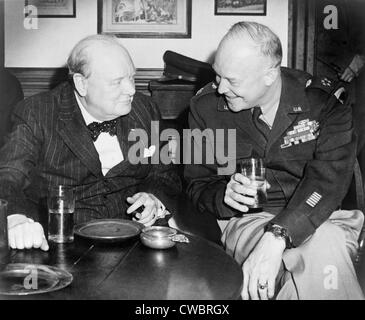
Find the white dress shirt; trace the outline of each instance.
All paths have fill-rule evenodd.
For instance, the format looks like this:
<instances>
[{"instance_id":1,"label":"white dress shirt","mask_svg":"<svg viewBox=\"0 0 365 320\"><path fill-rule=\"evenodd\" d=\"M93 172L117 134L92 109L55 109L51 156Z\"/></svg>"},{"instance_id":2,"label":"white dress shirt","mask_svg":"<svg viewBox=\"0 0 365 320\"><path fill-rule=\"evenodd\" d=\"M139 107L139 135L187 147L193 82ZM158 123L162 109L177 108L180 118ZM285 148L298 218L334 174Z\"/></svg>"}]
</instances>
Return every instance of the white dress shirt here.
<instances>
[{"instance_id":1,"label":"white dress shirt","mask_svg":"<svg viewBox=\"0 0 365 320\"><path fill-rule=\"evenodd\" d=\"M117 136L112 136L107 132L101 132L96 141L94 141L94 145L98 154L101 165L103 175L105 176L110 169L124 160L123 154L118 140ZM77 94L75 94L78 105L81 111L83 117L85 121L86 125L88 125L93 122L97 122L100 123L101 121L94 118L85 108L82 104ZM166 209L166 208L160 200L158 200L158 208L157 217L161 218L170 213Z\"/></svg>"},{"instance_id":2,"label":"white dress shirt","mask_svg":"<svg viewBox=\"0 0 365 320\"><path fill-rule=\"evenodd\" d=\"M112 136L107 132L101 132L99 136L95 142L94 140L94 145L98 153L101 164L102 172L105 177L108 171L116 165L124 160L123 154L117 137L116 135ZM84 107L79 99L79 97L75 94L77 101L83 117L87 125L93 122L97 122L100 123L101 121L94 118Z\"/></svg>"},{"instance_id":3,"label":"white dress shirt","mask_svg":"<svg viewBox=\"0 0 365 320\"><path fill-rule=\"evenodd\" d=\"M264 121L269 127L271 130L275 119L275 117L279 106L279 102L281 101L277 101L267 110L265 110L265 113L261 108L262 114L260 115L260 119Z\"/></svg>"}]
</instances>

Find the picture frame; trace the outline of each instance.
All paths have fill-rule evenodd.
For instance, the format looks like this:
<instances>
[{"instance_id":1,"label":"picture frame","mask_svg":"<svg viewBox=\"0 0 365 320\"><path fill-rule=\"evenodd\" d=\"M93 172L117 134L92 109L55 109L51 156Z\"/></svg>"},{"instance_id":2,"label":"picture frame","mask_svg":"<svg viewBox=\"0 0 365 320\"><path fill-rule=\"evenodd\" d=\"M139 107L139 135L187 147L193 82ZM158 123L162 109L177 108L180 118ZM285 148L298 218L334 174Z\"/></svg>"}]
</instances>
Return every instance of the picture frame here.
<instances>
[{"instance_id":1,"label":"picture frame","mask_svg":"<svg viewBox=\"0 0 365 320\"><path fill-rule=\"evenodd\" d=\"M191 38L191 10L192 0L98 0L98 33L107 34L112 34L118 37L127 38Z\"/></svg>"},{"instance_id":2,"label":"picture frame","mask_svg":"<svg viewBox=\"0 0 365 320\"><path fill-rule=\"evenodd\" d=\"M215 0L215 15L250 15L265 16L266 14L267 0Z\"/></svg>"},{"instance_id":3,"label":"picture frame","mask_svg":"<svg viewBox=\"0 0 365 320\"><path fill-rule=\"evenodd\" d=\"M24 11L40 18L76 18L76 0L25 0L25 6L28 10ZM30 9L32 6L36 8L36 11Z\"/></svg>"}]
</instances>

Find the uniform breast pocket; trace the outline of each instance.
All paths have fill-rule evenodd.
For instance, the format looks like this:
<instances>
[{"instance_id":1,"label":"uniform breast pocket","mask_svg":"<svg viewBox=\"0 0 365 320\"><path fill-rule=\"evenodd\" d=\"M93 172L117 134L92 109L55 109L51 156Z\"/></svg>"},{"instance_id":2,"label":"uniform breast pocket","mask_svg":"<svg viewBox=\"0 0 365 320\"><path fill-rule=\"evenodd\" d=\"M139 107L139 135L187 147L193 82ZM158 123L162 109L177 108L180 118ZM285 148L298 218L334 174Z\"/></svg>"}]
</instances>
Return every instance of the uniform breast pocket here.
<instances>
[{"instance_id":1,"label":"uniform breast pocket","mask_svg":"<svg viewBox=\"0 0 365 320\"><path fill-rule=\"evenodd\" d=\"M240 159L247 158L251 157L252 151L252 147L250 144L242 143L239 143L235 144L229 144L224 147L224 148L215 150L215 153L218 163L225 163L228 161L235 161L236 159Z\"/></svg>"},{"instance_id":2,"label":"uniform breast pocket","mask_svg":"<svg viewBox=\"0 0 365 320\"><path fill-rule=\"evenodd\" d=\"M242 159L249 158L253 156L252 153L252 146L251 144L243 143L237 143L236 148L236 159Z\"/></svg>"},{"instance_id":3,"label":"uniform breast pocket","mask_svg":"<svg viewBox=\"0 0 365 320\"><path fill-rule=\"evenodd\" d=\"M310 141L309 141L297 144L294 144L285 148L281 148L281 155L287 160L309 160L313 159L313 157L316 147L316 140L312 140Z\"/></svg>"},{"instance_id":4,"label":"uniform breast pocket","mask_svg":"<svg viewBox=\"0 0 365 320\"><path fill-rule=\"evenodd\" d=\"M216 151L216 159L218 163L218 166L226 168L224 170L219 169L217 170L222 170L219 174L226 175L230 175L236 172L238 163L240 159L248 158L252 156L252 147L250 144L242 143L238 143L236 144L228 144L228 146L224 148L218 149Z\"/></svg>"}]
</instances>

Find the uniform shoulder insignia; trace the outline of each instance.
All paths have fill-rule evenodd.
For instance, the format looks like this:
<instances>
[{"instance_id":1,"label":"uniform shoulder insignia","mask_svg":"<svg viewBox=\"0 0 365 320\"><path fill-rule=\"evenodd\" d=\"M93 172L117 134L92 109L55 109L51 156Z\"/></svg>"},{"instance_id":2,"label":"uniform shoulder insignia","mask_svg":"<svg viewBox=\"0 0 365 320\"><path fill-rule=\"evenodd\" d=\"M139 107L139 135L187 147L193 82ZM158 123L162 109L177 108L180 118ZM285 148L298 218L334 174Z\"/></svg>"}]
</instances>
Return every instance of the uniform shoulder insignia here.
<instances>
[{"instance_id":1,"label":"uniform shoulder insignia","mask_svg":"<svg viewBox=\"0 0 365 320\"><path fill-rule=\"evenodd\" d=\"M329 78L325 77L313 77L306 82L306 88L308 89L317 88L315 89L320 89L328 93L331 93L334 89L336 86L337 81L335 81Z\"/></svg>"},{"instance_id":2,"label":"uniform shoulder insignia","mask_svg":"<svg viewBox=\"0 0 365 320\"><path fill-rule=\"evenodd\" d=\"M334 95L339 102L343 104L347 97L347 94L345 89L339 81L330 79L331 78L323 77L314 77L310 79L309 79L306 84L306 90L311 89L319 89L324 91L330 95L330 96Z\"/></svg>"},{"instance_id":3,"label":"uniform shoulder insignia","mask_svg":"<svg viewBox=\"0 0 365 320\"><path fill-rule=\"evenodd\" d=\"M202 95L214 92L216 92L217 87L213 81L212 83L208 83L208 84L201 88L197 91L196 96Z\"/></svg>"}]
</instances>

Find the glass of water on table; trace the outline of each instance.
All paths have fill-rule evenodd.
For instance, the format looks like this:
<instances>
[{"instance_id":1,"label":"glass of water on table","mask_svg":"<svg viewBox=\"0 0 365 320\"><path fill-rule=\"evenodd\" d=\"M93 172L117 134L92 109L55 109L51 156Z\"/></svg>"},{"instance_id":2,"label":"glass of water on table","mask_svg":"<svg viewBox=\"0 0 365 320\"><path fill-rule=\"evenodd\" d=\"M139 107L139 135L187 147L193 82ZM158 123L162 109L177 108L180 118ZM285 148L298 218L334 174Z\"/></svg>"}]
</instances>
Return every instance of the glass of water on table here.
<instances>
[{"instance_id":1,"label":"glass of water on table","mask_svg":"<svg viewBox=\"0 0 365 320\"><path fill-rule=\"evenodd\" d=\"M60 243L66 243L73 242L74 238L74 220L75 200L74 191L72 187L61 185L56 186L52 186L49 190L47 201L48 209L48 240L53 242Z\"/></svg>"},{"instance_id":2,"label":"glass of water on table","mask_svg":"<svg viewBox=\"0 0 365 320\"><path fill-rule=\"evenodd\" d=\"M247 205L247 207L254 209L262 209L265 204L266 204L267 200L266 180L265 173L266 175L266 170L263 159L259 158L249 158L240 160L239 165L239 172L250 180L250 186L257 188L257 193L254 198L255 202L253 205Z\"/></svg>"}]
</instances>

